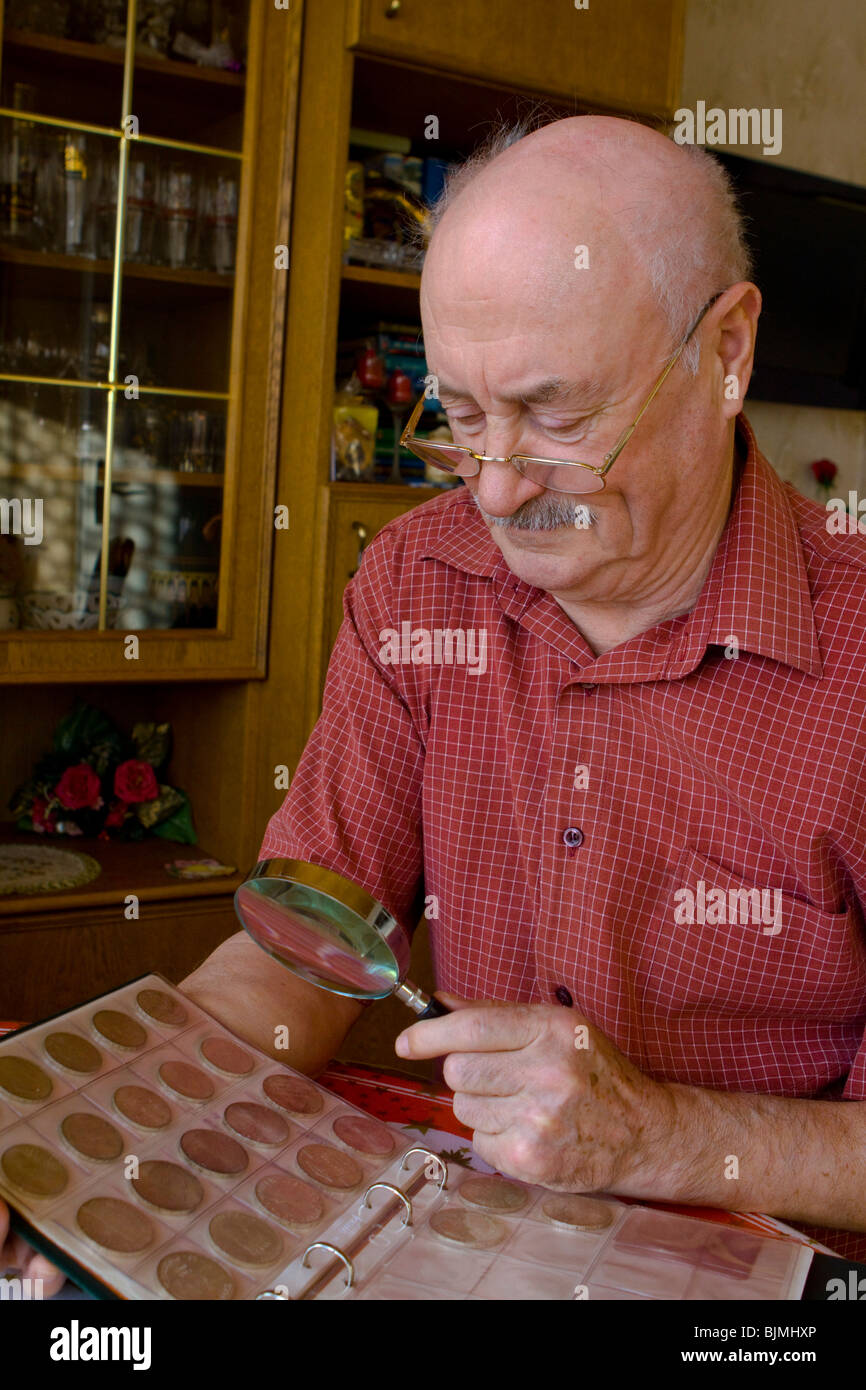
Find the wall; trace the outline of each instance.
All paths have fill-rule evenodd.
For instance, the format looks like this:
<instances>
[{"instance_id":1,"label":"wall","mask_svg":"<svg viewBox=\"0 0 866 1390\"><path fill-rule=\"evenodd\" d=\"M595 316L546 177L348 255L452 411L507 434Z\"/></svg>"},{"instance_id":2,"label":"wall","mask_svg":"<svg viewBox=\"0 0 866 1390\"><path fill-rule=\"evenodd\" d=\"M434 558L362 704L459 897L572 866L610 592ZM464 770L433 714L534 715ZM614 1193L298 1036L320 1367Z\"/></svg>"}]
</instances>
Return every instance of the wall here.
<instances>
[{"instance_id":1,"label":"wall","mask_svg":"<svg viewBox=\"0 0 866 1390\"><path fill-rule=\"evenodd\" d=\"M866 7L861 0L833 0L831 7L809 0L695 0L687 2L681 106L693 108L699 99L709 106L782 108L783 142L778 164L850 183L866 186L866 79ZM807 469L812 460L828 456L840 469L835 494L845 497L851 487L866 496L866 413L747 401L746 413L756 431L761 448L782 476L807 495L821 497ZM735 152L751 155L751 151L729 147Z\"/></svg>"}]
</instances>

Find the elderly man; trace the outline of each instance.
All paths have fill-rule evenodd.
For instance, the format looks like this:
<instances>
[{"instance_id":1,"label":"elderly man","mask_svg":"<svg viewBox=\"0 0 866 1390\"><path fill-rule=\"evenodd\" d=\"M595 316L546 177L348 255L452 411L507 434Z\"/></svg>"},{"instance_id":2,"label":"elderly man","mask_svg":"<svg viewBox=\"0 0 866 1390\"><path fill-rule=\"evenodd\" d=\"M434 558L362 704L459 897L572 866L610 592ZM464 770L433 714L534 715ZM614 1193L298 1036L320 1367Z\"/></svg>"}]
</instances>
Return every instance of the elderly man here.
<instances>
[{"instance_id":1,"label":"elderly man","mask_svg":"<svg viewBox=\"0 0 866 1390\"><path fill-rule=\"evenodd\" d=\"M866 1259L866 999L863 676L866 665L866 542L826 533L824 511L781 483L761 454L741 411L751 372L760 306L736 208L718 164L633 122L584 116L552 123L461 170L439 209L421 284L425 350L458 447L435 455L466 484L386 526L349 587L320 717L283 806L270 822L260 856L309 859L363 883L411 932L426 892L438 983L455 1012L412 1025L397 1042L400 1056L442 1057L457 1116L473 1129L477 1153L504 1173L554 1188L767 1211L811 1229L841 1254ZM291 1021L294 1063L314 1071L332 1054L361 1008L291 978L247 940L233 937L185 985L191 994L247 1037L270 1048L275 1024ZM421 637L450 631L486 662L433 660ZM409 661L387 638L406 623L414 641Z\"/></svg>"}]
</instances>

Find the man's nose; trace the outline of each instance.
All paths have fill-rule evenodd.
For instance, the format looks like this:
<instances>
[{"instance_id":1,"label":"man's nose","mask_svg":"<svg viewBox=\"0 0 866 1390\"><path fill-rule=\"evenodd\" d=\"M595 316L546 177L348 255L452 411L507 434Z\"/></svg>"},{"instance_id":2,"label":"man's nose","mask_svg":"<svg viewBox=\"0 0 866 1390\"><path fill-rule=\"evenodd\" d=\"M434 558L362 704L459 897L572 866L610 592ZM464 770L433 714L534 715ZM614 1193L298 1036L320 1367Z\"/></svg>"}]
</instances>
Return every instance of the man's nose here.
<instances>
[{"instance_id":1,"label":"man's nose","mask_svg":"<svg viewBox=\"0 0 866 1390\"><path fill-rule=\"evenodd\" d=\"M492 451L487 447L488 459L480 464L480 472L471 482L478 502L485 512L497 517L504 517L512 514L527 501L543 493L545 489L522 475L511 462L492 461L489 456Z\"/></svg>"}]
</instances>

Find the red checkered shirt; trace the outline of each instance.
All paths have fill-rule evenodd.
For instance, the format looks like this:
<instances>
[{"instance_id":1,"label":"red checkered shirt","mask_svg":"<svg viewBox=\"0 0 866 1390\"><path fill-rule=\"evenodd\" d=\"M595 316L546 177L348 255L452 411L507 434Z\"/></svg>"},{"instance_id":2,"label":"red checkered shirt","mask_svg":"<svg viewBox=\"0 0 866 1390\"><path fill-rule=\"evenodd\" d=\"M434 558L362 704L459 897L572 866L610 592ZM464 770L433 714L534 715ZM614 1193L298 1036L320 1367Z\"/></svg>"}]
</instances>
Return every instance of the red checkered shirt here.
<instances>
[{"instance_id":1,"label":"red checkered shirt","mask_svg":"<svg viewBox=\"0 0 866 1390\"><path fill-rule=\"evenodd\" d=\"M597 656L550 594L513 575L464 486L389 522L366 551L360 571L345 589L343 622L332 654L321 713L282 806L269 823L260 856L312 860L361 883L411 933L427 901L437 986L468 998L572 1003L650 1077L711 1088L799 1097L866 1099L866 960L862 908L866 900L866 539L827 533L825 510L780 481L739 416L740 476L731 512L695 607ZM700 894L743 904L752 888L767 889L765 918L742 923L743 908L730 907L728 926L700 920ZM866 1236L811 1231L841 1253L866 1261ZM443 631L463 633L466 646L448 648ZM684 888L694 894L695 922L686 918Z\"/></svg>"}]
</instances>

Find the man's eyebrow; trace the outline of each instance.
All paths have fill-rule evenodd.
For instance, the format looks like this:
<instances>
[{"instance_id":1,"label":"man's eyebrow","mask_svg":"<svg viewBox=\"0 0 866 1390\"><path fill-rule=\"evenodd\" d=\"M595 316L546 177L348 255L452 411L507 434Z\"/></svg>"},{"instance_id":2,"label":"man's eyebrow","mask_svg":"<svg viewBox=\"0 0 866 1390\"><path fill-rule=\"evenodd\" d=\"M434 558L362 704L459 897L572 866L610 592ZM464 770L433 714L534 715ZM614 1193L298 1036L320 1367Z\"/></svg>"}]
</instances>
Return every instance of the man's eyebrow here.
<instances>
[{"instance_id":1,"label":"man's eyebrow","mask_svg":"<svg viewBox=\"0 0 866 1390\"><path fill-rule=\"evenodd\" d=\"M515 403L522 403L528 405L564 401L569 398L592 401L600 397L603 390L601 383L594 376L571 381L558 377L552 377L543 380L525 392L503 395L501 399ZM437 394L463 400L470 400L474 399L470 393L439 379L437 385Z\"/></svg>"}]
</instances>

